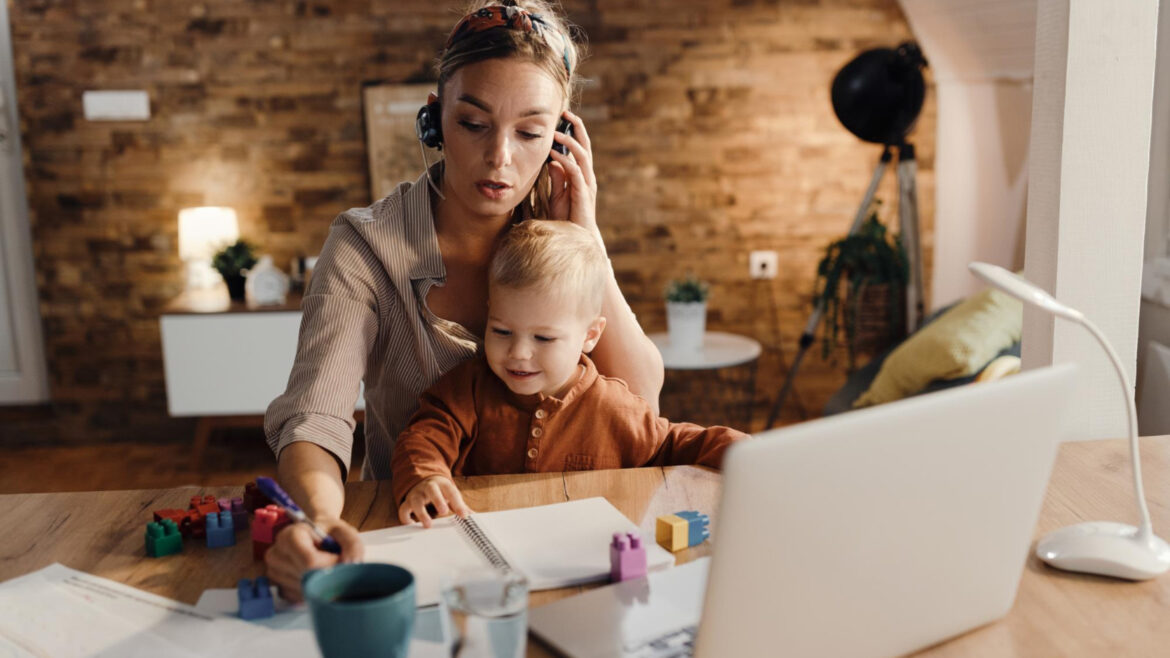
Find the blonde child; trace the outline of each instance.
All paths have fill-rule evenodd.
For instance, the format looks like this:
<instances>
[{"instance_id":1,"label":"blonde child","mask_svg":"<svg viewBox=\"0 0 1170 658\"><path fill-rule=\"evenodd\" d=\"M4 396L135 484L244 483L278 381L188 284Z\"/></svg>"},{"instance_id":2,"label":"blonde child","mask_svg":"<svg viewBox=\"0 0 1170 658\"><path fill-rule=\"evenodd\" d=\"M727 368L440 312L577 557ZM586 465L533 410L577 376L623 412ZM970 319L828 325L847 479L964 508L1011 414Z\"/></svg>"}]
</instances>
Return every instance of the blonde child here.
<instances>
[{"instance_id":1,"label":"blonde child","mask_svg":"<svg viewBox=\"0 0 1170 658\"><path fill-rule=\"evenodd\" d=\"M631 392L623 380L601 376L587 355L597 343L607 323L601 313L604 284L610 275L607 258L593 236L579 226L564 221L530 220L512 227L498 245L489 269L489 311L483 354L456 366L421 396L419 408L397 440L391 463L393 493L402 523L418 521L428 528L431 522L430 504L439 516L452 512L464 517L469 512L451 476L606 469L655 465L699 464L719 468L727 445L747 435L732 429L671 422L656 415L644 399Z\"/></svg>"}]
</instances>

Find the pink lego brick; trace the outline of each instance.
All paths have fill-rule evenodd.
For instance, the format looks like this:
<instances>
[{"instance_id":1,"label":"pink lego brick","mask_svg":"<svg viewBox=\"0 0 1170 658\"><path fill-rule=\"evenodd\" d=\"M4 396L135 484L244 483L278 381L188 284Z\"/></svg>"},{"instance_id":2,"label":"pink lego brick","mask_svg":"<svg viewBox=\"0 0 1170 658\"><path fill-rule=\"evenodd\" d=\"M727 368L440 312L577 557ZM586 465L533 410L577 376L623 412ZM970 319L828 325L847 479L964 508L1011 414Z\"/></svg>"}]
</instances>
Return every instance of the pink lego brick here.
<instances>
[{"instance_id":1,"label":"pink lego brick","mask_svg":"<svg viewBox=\"0 0 1170 658\"><path fill-rule=\"evenodd\" d=\"M252 524L252 537L253 541L272 544L276 534L289 523L285 511L274 505L269 505L261 509L257 509Z\"/></svg>"},{"instance_id":2,"label":"pink lego brick","mask_svg":"<svg viewBox=\"0 0 1170 658\"><path fill-rule=\"evenodd\" d=\"M636 533L614 533L610 547L611 569L611 581L616 582L645 577L647 572L647 556L641 537Z\"/></svg>"}]
</instances>

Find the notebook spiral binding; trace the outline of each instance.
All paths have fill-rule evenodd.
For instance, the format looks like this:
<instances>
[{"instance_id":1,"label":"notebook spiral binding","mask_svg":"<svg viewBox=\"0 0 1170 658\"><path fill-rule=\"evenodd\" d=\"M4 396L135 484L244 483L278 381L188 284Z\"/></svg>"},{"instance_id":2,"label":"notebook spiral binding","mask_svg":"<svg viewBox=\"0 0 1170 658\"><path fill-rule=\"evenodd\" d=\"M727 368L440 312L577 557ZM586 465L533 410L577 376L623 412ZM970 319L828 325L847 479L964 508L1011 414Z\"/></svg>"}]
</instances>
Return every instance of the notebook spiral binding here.
<instances>
[{"instance_id":1,"label":"notebook spiral binding","mask_svg":"<svg viewBox=\"0 0 1170 658\"><path fill-rule=\"evenodd\" d=\"M465 519L456 517L455 524L468 540L480 551L493 567L504 570L512 570L511 566L490 539L486 535L473 517L469 516Z\"/></svg>"}]
</instances>

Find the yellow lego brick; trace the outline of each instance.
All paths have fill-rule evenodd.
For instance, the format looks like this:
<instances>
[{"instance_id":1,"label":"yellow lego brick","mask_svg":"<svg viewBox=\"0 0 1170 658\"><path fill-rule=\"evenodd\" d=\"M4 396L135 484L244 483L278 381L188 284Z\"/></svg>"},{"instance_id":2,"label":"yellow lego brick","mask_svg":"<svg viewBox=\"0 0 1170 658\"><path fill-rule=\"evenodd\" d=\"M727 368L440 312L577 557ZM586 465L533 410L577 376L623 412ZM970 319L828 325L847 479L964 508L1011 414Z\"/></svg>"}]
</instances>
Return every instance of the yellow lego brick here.
<instances>
[{"instance_id":1,"label":"yellow lego brick","mask_svg":"<svg viewBox=\"0 0 1170 658\"><path fill-rule=\"evenodd\" d=\"M656 542L667 550L673 552L679 551L688 547L688 520L672 514L658 517L656 524Z\"/></svg>"}]
</instances>

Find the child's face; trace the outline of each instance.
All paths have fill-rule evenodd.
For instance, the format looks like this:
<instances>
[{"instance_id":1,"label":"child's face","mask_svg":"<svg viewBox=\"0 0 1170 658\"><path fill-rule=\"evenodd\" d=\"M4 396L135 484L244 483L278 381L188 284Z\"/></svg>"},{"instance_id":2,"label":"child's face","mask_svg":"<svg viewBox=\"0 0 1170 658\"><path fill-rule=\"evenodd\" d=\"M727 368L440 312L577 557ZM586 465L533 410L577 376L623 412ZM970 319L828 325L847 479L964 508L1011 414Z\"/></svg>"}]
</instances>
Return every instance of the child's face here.
<instances>
[{"instance_id":1,"label":"child's face","mask_svg":"<svg viewBox=\"0 0 1170 658\"><path fill-rule=\"evenodd\" d=\"M575 381L580 354L593 349L601 335L605 322L604 317L588 317L579 303L569 296L535 289L514 289L492 285L490 290L488 323L485 338L485 355L491 369L513 392L522 395L543 394L558 395L571 378Z\"/></svg>"}]
</instances>

